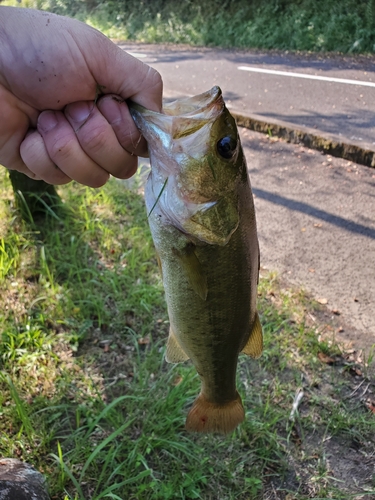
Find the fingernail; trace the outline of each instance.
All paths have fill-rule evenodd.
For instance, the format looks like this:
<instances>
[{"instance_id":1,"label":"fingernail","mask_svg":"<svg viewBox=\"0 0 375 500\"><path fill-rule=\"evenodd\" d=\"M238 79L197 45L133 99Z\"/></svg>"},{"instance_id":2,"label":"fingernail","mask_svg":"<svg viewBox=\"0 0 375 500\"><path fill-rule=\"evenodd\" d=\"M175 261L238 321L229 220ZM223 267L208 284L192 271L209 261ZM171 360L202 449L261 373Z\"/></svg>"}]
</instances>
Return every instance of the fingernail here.
<instances>
[{"instance_id":1,"label":"fingernail","mask_svg":"<svg viewBox=\"0 0 375 500\"><path fill-rule=\"evenodd\" d=\"M122 120L122 116L120 108L121 103L112 97L102 98L98 103L98 106L100 111L106 119L111 125L118 123Z\"/></svg>"},{"instance_id":2,"label":"fingernail","mask_svg":"<svg viewBox=\"0 0 375 500\"><path fill-rule=\"evenodd\" d=\"M79 125L86 121L92 111L93 107L93 103L88 104L87 102L78 102L67 105L65 109L65 112L68 118L69 118L73 121L78 125Z\"/></svg>"},{"instance_id":3,"label":"fingernail","mask_svg":"<svg viewBox=\"0 0 375 500\"><path fill-rule=\"evenodd\" d=\"M56 115L54 111L44 111L39 115L37 125L38 130L42 131L43 132L47 132L51 130L57 125L58 121Z\"/></svg>"}]
</instances>

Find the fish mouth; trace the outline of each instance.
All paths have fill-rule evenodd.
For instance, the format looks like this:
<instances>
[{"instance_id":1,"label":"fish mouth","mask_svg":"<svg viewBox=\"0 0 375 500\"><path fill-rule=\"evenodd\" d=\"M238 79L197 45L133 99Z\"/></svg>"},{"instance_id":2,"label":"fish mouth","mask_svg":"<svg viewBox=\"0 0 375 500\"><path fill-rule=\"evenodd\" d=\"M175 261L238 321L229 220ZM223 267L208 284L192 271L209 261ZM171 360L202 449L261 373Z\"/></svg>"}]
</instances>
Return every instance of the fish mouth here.
<instances>
[{"instance_id":1,"label":"fish mouth","mask_svg":"<svg viewBox=\"0 0 375 500\"><path fill-rule=\"evenodd\" d=\"M164 114L171 116L182 116L199 118L201 116L207 119L209 114L215 114L215 111L221 111L223 104L222 92L219 86L215 86L211 89L201 94L194 96L175 100L171 102L165 102L163 108Z\"/></svg>"},{"instance_id":2,"label":"fish mouth","mask_svg":"<svg viewBox=\"0 0 375 500\"><path fill-rule=\"evenodd\" d=\"M156 134L159 138L168 135L171 141L194 133L208 123L213 122L222 112L225 106L220 87L214 86L211 90L195 96L179 99L169 103L164 102L163 109L163 113L153 112L132 101L128 101L129 110L137 126L147 141L151 141Z\"/></svg>"}]
</instances>

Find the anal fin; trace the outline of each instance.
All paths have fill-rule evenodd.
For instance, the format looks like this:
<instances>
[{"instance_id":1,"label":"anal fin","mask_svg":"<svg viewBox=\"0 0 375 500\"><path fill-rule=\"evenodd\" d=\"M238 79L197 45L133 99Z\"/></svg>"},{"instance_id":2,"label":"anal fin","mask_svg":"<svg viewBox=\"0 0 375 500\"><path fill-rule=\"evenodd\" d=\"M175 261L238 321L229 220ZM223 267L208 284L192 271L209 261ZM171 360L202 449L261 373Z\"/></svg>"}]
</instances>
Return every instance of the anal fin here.
<instances>
[{"instance_id":1,"label":"anal fin","mask_svg":"<svg viewBox=\"0 0 375 500\"><path fill-rule=\"evenodd\" d=\"M256 313L252 328L247 342L241 352L245 354L254 358L258 358L261 354L263 350L263 338L262 327L259 318L258 313Z\"/></svg>"},{"instance_id":2,"label":"anal fin","mask_svg":"<svg viewBox=\"0 0 375 500\"><path fill-rule=\"evenodd\" d=\"M186 361L190 358L184 351L179 344L173 331L171 327L168 338L165 358L168 363L172 363L174 364Z\"/></svg>"}]
</instances>

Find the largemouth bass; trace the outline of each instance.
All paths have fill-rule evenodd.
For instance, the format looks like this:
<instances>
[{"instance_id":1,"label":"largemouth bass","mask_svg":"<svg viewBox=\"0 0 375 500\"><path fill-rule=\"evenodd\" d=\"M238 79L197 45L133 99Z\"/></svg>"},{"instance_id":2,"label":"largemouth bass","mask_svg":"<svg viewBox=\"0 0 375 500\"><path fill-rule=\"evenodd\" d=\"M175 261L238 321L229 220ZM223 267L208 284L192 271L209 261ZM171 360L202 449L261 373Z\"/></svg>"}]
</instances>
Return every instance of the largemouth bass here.
<instances>
[{"instance_id":1,"label":"largemouth bass","mask_svg":"<svg viewBox=\"0 0 375 500\"><path fill-rule=\"evenodd\" d=\"M201 391L187 416L186 428L191 431L229 433L244 420L244 409L236 387L236 371L239 352L258 358L263 348L262 331L257 312L256 302L259 267L259 252L254 205L244 156L235 122L226 107L219 86L209 91L195 97L179 100L165 105L163 114L148 110L134 103L130 104L132 116L148 143L151 166L151 172L146 183L145 198L151 230L161 270L170 322L170 330L166 351L166 360L171 363L178 363L191 359L201 379Z\"/></svg>"}]
</instances>

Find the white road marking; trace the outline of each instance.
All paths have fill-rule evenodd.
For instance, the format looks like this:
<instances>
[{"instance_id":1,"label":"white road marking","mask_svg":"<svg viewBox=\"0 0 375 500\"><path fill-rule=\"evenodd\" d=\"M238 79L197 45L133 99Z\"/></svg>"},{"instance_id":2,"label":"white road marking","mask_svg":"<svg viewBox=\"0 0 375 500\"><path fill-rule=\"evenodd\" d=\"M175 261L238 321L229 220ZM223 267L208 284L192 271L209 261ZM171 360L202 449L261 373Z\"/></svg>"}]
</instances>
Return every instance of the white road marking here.
<instances>
[{"instance_id":1,"label":"white road marking","mask_svg":"<svg viewBox=\"0 0 375 500\"><path fill-rule=\"evenodd\" d=\"M132 52L127 51L128 53L129 54L134 57L139 58L146 58L148 57L147 54L142 53Z\"/></svg>"},{"instance_id":2,"label":"white road marking","mask_svg":"<svg viewBox=\"0 0 375 500\"><path fill-rule=\"evenodd\" d=\"M348 84L364 86L375 87L375 82L361 81L346 79L313 75L298 73L281 71L245 66L240 66L236 69L240 70L261 73L283 76L289 76L293 77L331 82Z\"/></svg>"}]
</instances>

